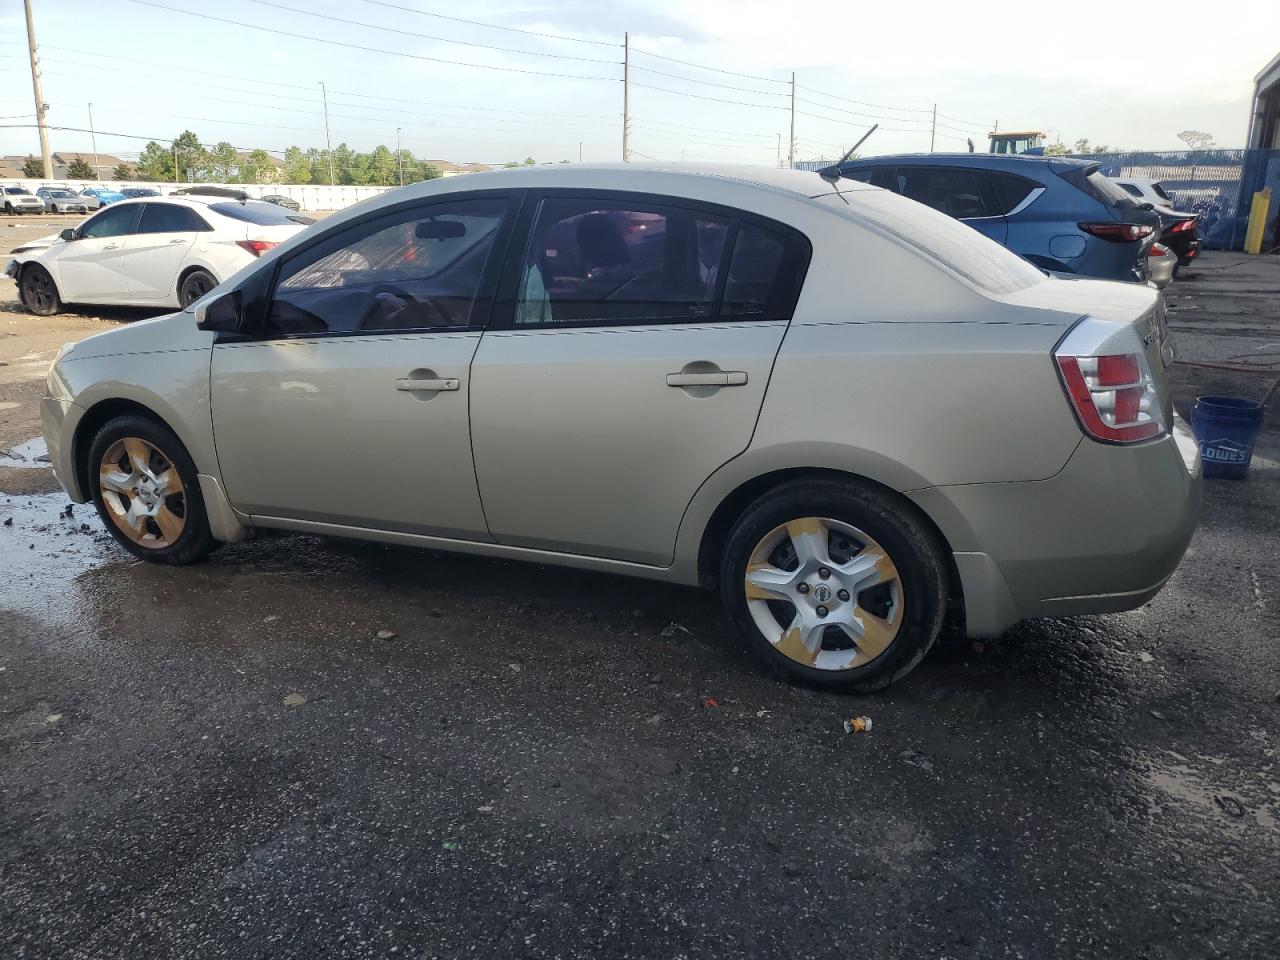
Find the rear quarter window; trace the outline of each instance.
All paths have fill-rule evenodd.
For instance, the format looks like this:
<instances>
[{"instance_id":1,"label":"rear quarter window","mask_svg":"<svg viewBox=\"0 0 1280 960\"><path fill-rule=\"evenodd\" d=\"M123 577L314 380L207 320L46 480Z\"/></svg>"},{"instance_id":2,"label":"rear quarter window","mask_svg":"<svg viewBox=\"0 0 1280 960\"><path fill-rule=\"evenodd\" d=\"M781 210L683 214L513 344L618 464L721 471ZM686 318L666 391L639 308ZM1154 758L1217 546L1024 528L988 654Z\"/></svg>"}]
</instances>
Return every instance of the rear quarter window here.
<instances>
[{"instance_id":1,"label":"rear quarter window","mask_svg":"<svg viewBox=\"0 0 1280 960\"><path fill-rule=\"evenodd\" d=\"M965 224L932 208L886 191L869 190L846 195L853 214L938 262L979 288L996 295L1013 293L1043 281L1046 277L1040 270ZM819 198L825 202L844 205L844 201L833 195Z\"/></svg>"}]
</instances>

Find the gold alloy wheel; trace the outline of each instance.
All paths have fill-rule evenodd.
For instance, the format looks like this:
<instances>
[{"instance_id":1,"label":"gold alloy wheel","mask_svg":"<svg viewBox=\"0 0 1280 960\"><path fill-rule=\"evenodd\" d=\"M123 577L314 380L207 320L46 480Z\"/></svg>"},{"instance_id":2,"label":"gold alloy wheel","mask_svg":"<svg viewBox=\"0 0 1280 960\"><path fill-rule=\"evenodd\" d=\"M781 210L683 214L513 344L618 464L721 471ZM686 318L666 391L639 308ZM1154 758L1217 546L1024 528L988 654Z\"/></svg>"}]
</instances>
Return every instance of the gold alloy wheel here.
<instances>
[{"instance_id":1,"label":"gold alloy wheel","mask_svg":"<svg viewBox=\"0 0 1280 960\"><path fill-rule=\"evenodd\" d=\"M127 437L112 443L99 467L99 490L108 515L119 530L133 542L146 549L161 549L172 545L181 535L186 525L187 508L186 491L176 466L158 447L141 438Z\"/></svg>"},{"instance_id":2,"label":"gold alloy wheel","mask_svg":"<svg viewBox=\"0 0 1280 960\"><path fill-rule=\"evenodd\" d=\"M885 652L899 634L904 618L901 576L886 550L859 528L831 518L806 517L790 521L767 533L753 550L747 564L744 586L748 609L759 631L779 652L801 664L819 670L845 670L865 665Z\"/></svg>"}]
</instances>

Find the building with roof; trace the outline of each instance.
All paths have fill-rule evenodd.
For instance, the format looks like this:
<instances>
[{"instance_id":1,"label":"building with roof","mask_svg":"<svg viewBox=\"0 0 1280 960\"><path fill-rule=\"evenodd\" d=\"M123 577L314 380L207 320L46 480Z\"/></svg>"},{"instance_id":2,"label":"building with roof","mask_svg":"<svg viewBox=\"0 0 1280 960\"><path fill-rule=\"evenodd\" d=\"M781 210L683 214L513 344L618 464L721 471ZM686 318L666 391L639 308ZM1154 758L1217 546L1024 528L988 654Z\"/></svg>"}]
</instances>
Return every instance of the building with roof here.
<instances>
[{"instance_id":1,"label":"building with roof","mask_svg":"<svg viewBox=\"0 0 1280 960\"><path fill-rule=\"evenodd\" d=\"M1255 77L1255 91L1247 147L1261 149L1280 149L1280 53Z\"/></svg>"}]
</instances>

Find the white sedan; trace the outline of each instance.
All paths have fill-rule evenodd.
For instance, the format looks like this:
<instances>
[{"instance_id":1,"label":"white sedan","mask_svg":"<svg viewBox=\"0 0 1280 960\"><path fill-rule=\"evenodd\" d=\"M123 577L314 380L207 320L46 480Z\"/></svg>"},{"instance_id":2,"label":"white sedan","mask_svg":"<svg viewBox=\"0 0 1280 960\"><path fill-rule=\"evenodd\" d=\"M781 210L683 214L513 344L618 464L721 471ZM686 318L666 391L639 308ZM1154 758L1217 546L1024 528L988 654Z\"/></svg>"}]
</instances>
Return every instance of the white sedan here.
<instances>
[{"instance_id":1,"label":"white sedan","mask_svg":"<svg viewBox=\"0 0 1280 960\"><path fill-rule=\"evenodd\" d=\"M229 191L218 194L133 199L109 205L76 227L16 248L5 272L16 281L22 302L33 314L48 315L58 312L64 303L103 304L184 308L262 254L305 228L314 220L270 203L237 198Z\"/></svg>"}]
</instances>

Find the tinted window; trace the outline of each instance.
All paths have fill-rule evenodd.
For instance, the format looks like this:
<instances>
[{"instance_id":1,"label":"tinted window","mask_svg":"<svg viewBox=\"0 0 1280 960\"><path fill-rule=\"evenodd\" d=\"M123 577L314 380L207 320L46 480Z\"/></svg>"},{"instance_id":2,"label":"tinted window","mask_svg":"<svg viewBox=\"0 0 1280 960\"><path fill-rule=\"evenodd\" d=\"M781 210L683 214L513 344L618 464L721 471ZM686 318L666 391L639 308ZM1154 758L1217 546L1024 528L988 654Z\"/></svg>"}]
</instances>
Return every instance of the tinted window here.
<instances>
[{"instance_id":1,"label":"tinted window","mask_svg":"<svg viewBox=\"0 0 1280 960\"><path fill-rule=\"evenodd\" d=\"M873 168L864 168L855 170L846 170L842 172L843 177L849 179L864 183L870 183L872 178Z\"/></svg>"},{"instance_id":2,"label":"tinted window","mask_svg":"<svg viewBox=\"0 0 1280 960\"><path fill-rule=\"evenodd\" d=\"M5 188L5 194L16 195L30 195L26 189L19 187L9 187Z\"/></svg>"},{"instance_id":3,"label":"tinted window","mask_svg":"<svg viewBox=\"0 0 1280 960\"><path fill-rule=\"evenodd\" d=\"M207 223L192 209L174 204L160 203L145 203L137 232L147 233L193 232L211 229Z\"/></svg>"},{"instance_id":4,"label":"tinted window","mask_svg":"<svg viewBox=\"0 0 1280 960\"><path fill-rule=\"evenodd\" d=\"M1128 193L1135 197L1142 197L1142 190L1135 185L1122 182L1117 184Z\"/></svg>"},{"instance_id":5,"label":"tinted window","mask_svg":"<svg viewBox=\"0 0 1280 960\"><path fill-rule=\"evenodd\" d=\"M78 232L81 237L104 238L134 233L139 211L138 205L108 207L85 223Z\"/></svg>"},{"instance_id":6,"label":"tinted window","mask_svg":"<svg viewBox=\"0 0 1280 960\"><path fill-rule=\"evenodd\" d=\"M1018 207L1034 189L1041 185L1016 175L998 172L992 172L988 174L995 191L999 207L999 213L1006 214Z\"/></svg>"},{"instance_id":7,"label":"tinted window","mask_svg":"<svg viewBox=\"0 0 1280 960\"><path fill-rule=\"evenodd\" d=\"M1170 203L1173 203L1173 198L1166 191L1160 183L1152 183L1152 189L1156 195Z\"/></svg>"},{"instance_id":8,"label":"tinted window","mask_svg":"<svg viewBox=\"0 0 1280 960\"><path fill-rule=\"evenodd\" d=\"M277 225L310 224L316 221L312 218L305 217L273 204L260 201L247 201L245 202L220 202L209 205L212 211L233 219L258 225Z\"/></svg>"},{"instance_id":9,"label":"tinted window","mask_svg":"<svg viewBox=\"0 0 1280 960\"><path fill-rule=\"evenodd\" d=\"M477 309L485 264L509 202L501 197L430 204L358 224L335 234L285 263L272 301L265 332L267 336L460 327L482 324L485 313Z\"/></svg>"},{"instance_id":10,"label":"tinted window","mask_svg":"<svg viewBox=\"0 0 1280 960\"><path fill-rule=\"evenodd\" d=\"M523 266L515 313L516 324L603 324L706 319L711 316L730 222L688 209L658 205L604 202L587 199L544 199L537 215Z\"/></svg>"},{"instance_id":11,"label":"tinted window","mask_svg":"<svg viewBox=\"0 0 1280 960\"><path fill-rule=\"evenodd\" d=\"M956 218L967 218L993 215L994 211L986 210L977 174L973 170L899 166L890 186L894 191Z\"/></svg>"},{"instance_id":12,"label":"tinted window","mask_svg":"<svg viewBox=\"0 0 1280 960\"><path fill-rule=\"evenodd\" d=\"M824 197L818 199L844 209L924 253L977 286L995 294L1011 293L1043 281L1045 274L1001 245L981 236L969 227L918 204L905 203L901 198L877 191L860 191L846 195L850 200L850 207L840 198Z\"/></svg>"},{"instance_id":13,"label":"tinted window","mask_svg":"<svg viewBox=\"0 0 1280 960\"><path fill-rule=\"evenodd\" d=\"M779 318L789 313L790 287L786 282L782 271L787 244L781 236L758 226L743 224L738 231L725 286L721 310L721 314L737 317Z\"/></svg>"}]
</instances>

